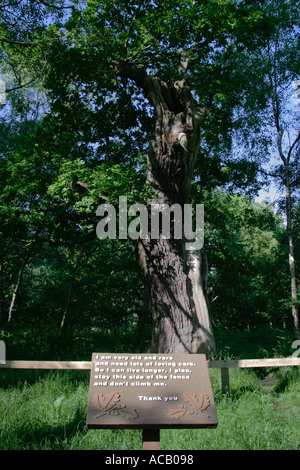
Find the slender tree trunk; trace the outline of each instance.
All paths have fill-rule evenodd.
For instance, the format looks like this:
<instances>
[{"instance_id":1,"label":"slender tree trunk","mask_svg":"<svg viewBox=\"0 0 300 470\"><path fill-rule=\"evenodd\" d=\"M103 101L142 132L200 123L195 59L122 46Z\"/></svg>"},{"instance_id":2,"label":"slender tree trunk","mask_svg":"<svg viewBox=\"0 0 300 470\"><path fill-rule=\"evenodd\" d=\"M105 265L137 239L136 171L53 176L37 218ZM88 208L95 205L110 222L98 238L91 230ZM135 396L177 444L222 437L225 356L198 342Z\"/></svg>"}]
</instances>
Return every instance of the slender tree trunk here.
<instances>
[{"instance_id":1,"label":"slender tree trunk","mask_svg":"<svg viewBox=\"0 0 300 470\"><path fill-rule=\"evenodd\" d=\"M293 239L292 230L291 219L292 219L290 186L289 177L289 168L287 164L285 166L285 180L286 202L286 218L289 252L289 265L291 280L291 287L292 309L292 313L295 338L300 339L298 312L297 286L296 277L296 271L294 253Z\"/></svg>"},{"instance_id":2,"label":"slender tree trunk","mask_svg":"<svg viewBox=\"0 0 300 470\"><path fill-rule=\"evenodd\" d=\"M10 324L12 320L13 316L13 312L15 308L15 306L19 291L21 286L24 270L29 260L30 256L32 252L32 248L25 256L23 260L20 268L18 274L17 281L14 288L12 296L8 313L8 317L7 322L5 328L7 328Z\"/></svg>"},{"instance_id":3,"label":"slender tree trunk","mask_svg":"<svg viewBox=\"0 0 300 470\"><path fill-rule=\"evenodd\" d=\"M145 339L145 328L147 323L149 311L149 304L150 302L148 290L146 286L144 288L144 293L143 304L142 308L138 311L137 332L134 344L135 349L141 348L141 344L143 339Z\"/></svg>"},{"instance_id":4,"label":"slender tree trunk","mask_svg":"<svg viewBox=\"0 0 300 470\"><path fill-rule=\"evenodd\" d=\"M81 259L83 255L84 250L84 246L83 246L78 256L75 267L74 266L72 277L70 281L69 286L67 300L65 308L63 314L60 326L61 331L64 327L67 315L71 302L72 296L73 286L76 276L78 268L80 264Z\"/></svg>"},{"instance_id":5,"label":"slender tree trunk","mask_svg":"<svg viewBox=\"0 0 300 470\"><path fill-rule=\"evenodd\" d=\"M2 257L0 260L0 325L2 324L3 316L3 277L4 265L4 261Z\"/></svg>"},{"instance_id":6,"label":"slender tree trunk","mask_svg":"<svg viewBox=\"0 0 300 470\"><path fill-rule=\"evenodd\" d=\"M162 353L215 353L215 345L204 288L203 272L205 272L204 260L200 250L194 251L187 250L185 240L172 238L166 239L160 236L160 239L140 239L137 248L137 256L147 284L151 301L153 321L152 351ZM148 181L157 196L153 203L170 206L178 204L182 207L189 202L191 184L200 142L200 126L208 114L208 110L195 104L185 79L172 83L163 81L148 75L143 69L123 63L118 69L120 75L133 79L144 91L154 108L155 122L155 133L151 151L148 158Z\"/></svg>"}]
</instances>

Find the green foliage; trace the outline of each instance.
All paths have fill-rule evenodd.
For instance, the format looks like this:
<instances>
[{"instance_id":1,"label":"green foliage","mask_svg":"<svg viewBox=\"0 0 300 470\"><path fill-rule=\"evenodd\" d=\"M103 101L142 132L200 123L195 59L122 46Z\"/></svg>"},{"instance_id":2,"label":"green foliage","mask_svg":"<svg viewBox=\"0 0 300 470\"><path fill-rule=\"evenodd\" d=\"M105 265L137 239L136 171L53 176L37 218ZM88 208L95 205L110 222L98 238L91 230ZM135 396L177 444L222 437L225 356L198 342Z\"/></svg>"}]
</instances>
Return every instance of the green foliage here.
<instances>
[{"instance_id":1,"label":"green foliage","mask_svg":"<svg viewBox=\"0 0 300 470\"><path fill-rule=\"evenodd\" d=\"M238 331L233 329L229 330L216 330L215 334L219 357L225 359L233 359L231 358L243 359L283 357L289 357L293 353L292 344L294 340L292 331L276 329L272 329L268 326L263 326L247 331Z\"/></svg>"},{"instance_id":2,"label":"green foliage","mask_svg":"<svg viewBox=\"0 0 300 470\"><path fill-rule=\"evenodd\" d=\"M286 322L289 317L287 309L281 304L284 289L287 297L289 288L284 246L285 240L285 233L283 222L271 206L265 203L259 204L239 196L217 191L206 195L205 206L206 249L209 262L209 293L211 305L211 312L214 323L227 328L237 327L244 328L254 328L258 325L271 323L280 327Z\"/></svg>"},{"instance_id":3,"label":"green foliage","mask_svg":"<svg viewBox=\"0 0 300 470\"><path fill-rule=\"evenodd\" d=\"M144 287L139 274L136 270L134 254L130 245L120 243L112 240L107 243L86 244L80 263L77 264L79 250L63 248L58 250L47 246L32 258L24 274L22 289L19 296L16 317L9 330L9 336L6 341L10 357L18 358L29 357L36 360L37 355L46 358L75 358L89 360L93 348L97 349L99 344L106 345L107 349L118 351L128 349L145 348L150 339L150 314L144 305ZM64 328L60 326L67 303L71 281L74 275L74 269L76 274L73 280L71 302L67 310ZM146 314L146 322L141 330L141 317Z\"/></svg>"}]
</instances>

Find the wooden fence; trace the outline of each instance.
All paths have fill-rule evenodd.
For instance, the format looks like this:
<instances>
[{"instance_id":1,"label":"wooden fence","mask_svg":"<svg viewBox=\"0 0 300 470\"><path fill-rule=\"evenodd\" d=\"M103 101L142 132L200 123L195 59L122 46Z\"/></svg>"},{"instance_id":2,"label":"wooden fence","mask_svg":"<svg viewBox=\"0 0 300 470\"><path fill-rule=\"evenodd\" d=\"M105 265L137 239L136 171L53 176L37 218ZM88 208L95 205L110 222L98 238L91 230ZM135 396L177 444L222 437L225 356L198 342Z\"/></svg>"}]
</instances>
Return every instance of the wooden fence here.
<instances>
[{"instance_id":1,"label":"wooden fence","mask_svg":"<svg viewBox=\"0 0 300 470\"><path fill-rule=\"evenodd\" d=\"M300 358L294 357L290 357L288 358L281 358L259 359L226 360L208 361L208 367L213 368L220 368L221 370L222 393L230 396L229 371L230 368L251 368L274 367L281 367L296 366L300 366Z\"/></svg>"},{"instance_id":2,"label":"wooden fence","mask_svg":"<svg viewBox=\"0 0 300 470\"><path fill-rule=\"evenodd\" d=\"M287 358L255 359L227 360L208 361L208 368L219 368L221 371L222 393L228 395L230 394L229 376L229 368L250 368L273 367L281 367L300 366L300 358L294 357ZM91 366L91 361L19 361L17 360L13 361L9 360L4 364L0 364L0 369L41 369L72 370L90 370Z\"/></svg>"}]
</instances>

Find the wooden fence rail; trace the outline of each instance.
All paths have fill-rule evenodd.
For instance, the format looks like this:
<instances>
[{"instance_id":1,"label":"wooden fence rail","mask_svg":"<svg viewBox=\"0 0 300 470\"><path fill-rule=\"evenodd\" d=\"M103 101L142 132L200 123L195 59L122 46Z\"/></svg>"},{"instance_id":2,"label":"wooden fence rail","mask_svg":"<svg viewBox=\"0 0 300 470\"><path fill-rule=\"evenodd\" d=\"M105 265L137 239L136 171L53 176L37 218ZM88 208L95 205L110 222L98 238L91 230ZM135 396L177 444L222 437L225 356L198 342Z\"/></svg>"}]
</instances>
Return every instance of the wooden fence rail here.
<instances>
[{"instance_id":1,"label":"wooden fence rail","mask_svg":"<svg viewBox=\"0 0 300 470\"><path fill-rule=\"evenodd\" d=\"M287 358L255 359L225 360L208 361L208 368L217 368L221 369L222 393L228 395L230 394L229 377L229 368L248 368L271 367L281 367L300 366L300 358L296 357L291 357ZM0 369L41 369L72 370L90 370L91 366L91 361L21 361L17 360L13 361L10 360L5 362L4 364L0 364Z\"/></svg>"},{"instance_id":2,"label":"wooden fence rail","mask_svg":"<svg viewBox=\"0 0 300 470\"><path fill-rule=\"evenodd\" d=\"M0 369L6 368L9 369L42 369L75 370L90 370L91 366L91 361L84 362L86 361L23 361L15 360L13 361L8 361L4 364L0 364Z\"/></svg>"},{"instance_id":3,"label":"wooden fence rail","mask_svg":"<svg viewBox=\"0 0 300 470\"><path fill-rule=\"evenodd\" d=\"M300 358L294 357L290 357L288 358L280 358L258 359L225 360L209 361L208 363L208 367L213 368L220 368L221 372L221 376L222 392L225 395L230 396L229 369L232 368L242 368L277 367L300 366Z\"/></svg>"}]
</instances>

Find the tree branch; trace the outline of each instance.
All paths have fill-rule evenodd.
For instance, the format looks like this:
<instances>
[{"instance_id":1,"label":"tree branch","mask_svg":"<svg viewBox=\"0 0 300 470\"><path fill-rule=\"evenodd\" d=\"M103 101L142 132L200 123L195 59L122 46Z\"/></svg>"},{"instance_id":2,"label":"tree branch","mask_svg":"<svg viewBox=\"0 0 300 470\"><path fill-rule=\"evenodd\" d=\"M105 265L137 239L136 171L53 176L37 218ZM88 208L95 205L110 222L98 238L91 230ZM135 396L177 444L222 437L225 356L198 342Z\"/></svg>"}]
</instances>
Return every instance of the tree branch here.
<instances>
[{"instance_id":1,"label":"tree branch","mask_svg":"<svg viewBox=\"0 0 300 470\"><path fill-rule=\"evenodd\" d=\"M286 167L287 164L287 160L283 153L282 148L282 142L283 132L281 128L277 128L278 134L277 144L278 150L280 157Z\"/></svg>"},{"instance_id":2,"label":"tree branch","mask_svg":"<svg viewBox=\"0 0 300 470\"><path fill-rule=\"evenodd\" d=\"M18 89L24 88L30 84L37 80L38 77L36 77L34 78L28 82L22 85L22 84L18 86L8 89L6 89L6 93L8 93Z\"/></svg>"},{"instance_id":3,"label":"tree branch","mask_svg":"<svg viewBox=\"0 0 300 470\"><path fill-rule=\"evenodd\" d=\"M280 173L273 172L273 173L268 172L262 169L257 169L258 172L264 174L266 176L268 176L276 178L280 178L281 177Z\"/></svg>"},{"instance_id":4,"label":"tree branch","mask_svg":"<svg viewBox=\"0 0 300 470\"><path fill-rule=\"evenodd\" d=\"M288 152L287 160L287 164L289 164L290 160L291 154L293 150L296 145L300 140L300 130L299 128L298 134L296 138L290 148Z\"/></svg>"},{"instance_id":5,"label":"tree branch","mask_svg":"<svg viewBox=\"0 0 300 470\"><path fill-rule=\"evenodd\" d=\"M54 5L48 2L40 0L36 0L38 1L38 3L42 4L47 7L60 10L67 9L73 9L71 10L75 11L75 9L74 5L68 6L60 6Z\"/></svg>"},{"instance_id":6,"label":"tree branch","mask_svg":"<svg viewBox=\"0 0 300 470\"><path fill-rule=\"evenodd\" d=\"M128 35L132 29L133 26L135 21L138 17L141 9L144 3L144 0L141 0L137 8L137 10L134 14L132 18L131 22L127 30ZM129 38L128 37L125 40L125 44L126 54L127 56L127 50L128 42Z\"/></svg>"},{"instance_id":7,"label":"tree branch","mask_svg":"<svg viewBox=\"0 0 300 470\"><path fill-rule=\"evenodd\" d=\"M127 78L133 80L136 84L138 86L143 89L146 94L148 90L147 84L148 82L148 76L146 70L141 66L125 61L121 61L114 64L114 69L116 74L123 78Z\"/></svg>"}]
</instances>

